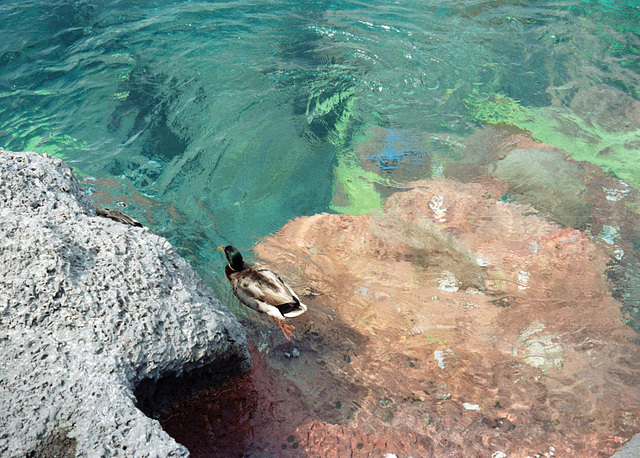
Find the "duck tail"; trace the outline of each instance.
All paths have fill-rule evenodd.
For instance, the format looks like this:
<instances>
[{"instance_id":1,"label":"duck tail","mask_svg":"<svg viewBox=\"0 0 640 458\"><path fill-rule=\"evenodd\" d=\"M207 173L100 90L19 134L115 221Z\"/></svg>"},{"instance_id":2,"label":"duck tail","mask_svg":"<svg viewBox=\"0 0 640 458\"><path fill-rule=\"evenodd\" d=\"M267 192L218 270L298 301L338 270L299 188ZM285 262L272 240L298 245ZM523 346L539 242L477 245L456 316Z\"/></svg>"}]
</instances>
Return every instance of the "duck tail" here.
<instances>
[{"instance_id":1,"label":"duck tail","mask_svg":"<svg viewBox=\"0 0 640 458\"><path fill-rule=\"evenodd\" d=\"M301 315L307 311L307 306L298 300L297 302L293 303L286 304L278 307L283 316L287 318L292 318Z\"/></svg>"}]
</instances>

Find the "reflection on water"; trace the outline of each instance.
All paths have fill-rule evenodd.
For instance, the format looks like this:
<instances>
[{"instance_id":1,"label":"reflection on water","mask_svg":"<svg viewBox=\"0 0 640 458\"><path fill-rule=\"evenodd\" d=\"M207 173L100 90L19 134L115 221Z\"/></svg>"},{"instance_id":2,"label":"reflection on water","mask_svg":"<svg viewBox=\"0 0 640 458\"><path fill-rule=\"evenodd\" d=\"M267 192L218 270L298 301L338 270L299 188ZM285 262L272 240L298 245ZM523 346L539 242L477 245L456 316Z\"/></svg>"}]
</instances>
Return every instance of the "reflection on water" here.
<instances>
[{"instance_id":1,"label":"reflection on water","mask_svg":"<svg viewBox=\"0 0 640 458\"><path fill-rule=\"evenodd\" d=\"M455 2L227 2L94 0L77 2L3 2L0 6L0 145L10 150L37 150L62 157L76 168L97 205L118 206L168 239L192 263L246 325L257 367L241 381L208 393L162 417L163 425L197 455L298 456L395 453L399 456L525 456L530 455L607 456L640 428L637 346L640 317L639 205L640 169L640 10L631 1ZM272 323L237 304L223 276L224 261L215 247L230 242L278 270L304 295L310 311L295 320L297 339L286 343Z\"/></svg>"}]
</instances>

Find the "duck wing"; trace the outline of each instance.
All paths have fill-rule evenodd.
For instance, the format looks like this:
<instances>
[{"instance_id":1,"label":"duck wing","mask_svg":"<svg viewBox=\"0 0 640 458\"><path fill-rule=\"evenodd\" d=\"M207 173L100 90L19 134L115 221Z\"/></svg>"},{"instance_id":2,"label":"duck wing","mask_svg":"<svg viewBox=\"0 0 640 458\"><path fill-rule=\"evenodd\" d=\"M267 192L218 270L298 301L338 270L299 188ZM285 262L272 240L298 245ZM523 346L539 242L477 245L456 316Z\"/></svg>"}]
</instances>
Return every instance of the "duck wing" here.
<instances>
[{"instance_id":1,"label":"duck wing","mask_svg":"<svg viewBox=\"0 0 640 458\"><path fill-rule=\"evenodd\" d=\"M258 301L277 307L282 315L291 317L296 316L306 311L306 306L302 304L296 294L286 282L276 273L266 267L258 266L254 266L242 272L242 277L238 285L246 295L251 297Z\"/></svg>"}]
</instances>

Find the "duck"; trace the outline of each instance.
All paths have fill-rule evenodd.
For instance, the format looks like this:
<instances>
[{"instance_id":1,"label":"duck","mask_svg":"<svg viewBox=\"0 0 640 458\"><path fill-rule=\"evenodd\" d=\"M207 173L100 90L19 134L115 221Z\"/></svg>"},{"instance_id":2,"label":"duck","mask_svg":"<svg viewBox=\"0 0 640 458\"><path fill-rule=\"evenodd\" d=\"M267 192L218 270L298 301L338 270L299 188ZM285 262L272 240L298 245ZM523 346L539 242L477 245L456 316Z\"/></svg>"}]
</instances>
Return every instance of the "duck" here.
<instances>
[{"instance_id":1,"label":"duck","mask_svg":"<svg viewBox=\"0 0 640 458\"><path fill-rule=\"evenodd\" d=\"M120 211L118 210L106 207L96 208L96 215L100 217L107 218L120 223L137 227L144 227L141 223Z\"/></svg>"},{"instance_id":2,"label":"duck","mask_svg":"<svg viewBox=\"0 0 640 458\"><path fill-rule=\"evenodd\" d=\"M218 249L225 254L228 262L225 268L225 274L235 295L243 304L256 311L266 314L275 320L288 341L294 336L294 326L283 322L288 318L296 317L306 312L307 307L299 298L290 286L284 281L280 275L265 266L251 265L245 262L240 252L233 246L219 246Z\"/></svg>"}]
</instances>

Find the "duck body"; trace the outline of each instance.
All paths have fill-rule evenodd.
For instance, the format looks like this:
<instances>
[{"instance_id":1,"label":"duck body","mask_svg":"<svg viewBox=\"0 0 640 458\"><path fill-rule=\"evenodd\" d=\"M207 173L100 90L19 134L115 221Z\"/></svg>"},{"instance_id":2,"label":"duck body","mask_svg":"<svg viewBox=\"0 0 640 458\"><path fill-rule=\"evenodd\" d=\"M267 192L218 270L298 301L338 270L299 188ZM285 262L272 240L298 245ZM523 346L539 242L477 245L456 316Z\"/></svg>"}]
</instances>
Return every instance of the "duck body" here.
<instances>
[{"instance_id":1,"label":"duck body","mask_svg":"<svg viewBox=\"0 0 640 458\"><path fill-rule=\"evenodd\" d=\"M104 218L108 218L120 223L130 225L136 227L144 227L141 223L118 210L113 209L105 207L100 208L96 208L96 215Z\"/></svg>"},{"instance_id":2,"label":"duck body","mask_svg":"<svg viewBox=\"0 0 640 458\"><path fill-rule=\"evenodd\" d=\"M250 265L244 262L238 250L232 246L218 247L220 251L224 252L229 262L225 268L225 274L229 281L235 295L242 303L252 309L270 316L275 320L282 329L286 338L290 339L293 334L293 326L282 323L283 320L301 315L307 310L307 306L301 302L299 298L290 286L276 273L267 267L255 265Z\"/></svg>"}]
</instances>

